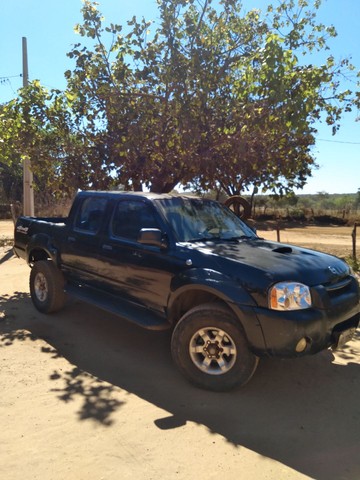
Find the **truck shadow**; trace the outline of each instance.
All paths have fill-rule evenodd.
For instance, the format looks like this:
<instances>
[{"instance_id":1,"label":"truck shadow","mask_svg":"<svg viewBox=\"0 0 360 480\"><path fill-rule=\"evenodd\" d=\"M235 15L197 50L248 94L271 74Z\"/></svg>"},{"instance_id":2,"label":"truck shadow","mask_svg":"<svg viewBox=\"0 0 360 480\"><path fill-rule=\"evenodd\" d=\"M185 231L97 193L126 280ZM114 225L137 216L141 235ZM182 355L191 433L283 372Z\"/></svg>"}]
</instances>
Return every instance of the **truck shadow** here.
<instances>
[{"instance_id":1,"label":"truck shadow","mask_svg":"<svg viewBox=\"0 0 360 480\"><path fill-rule=\"evenodd\" d=\"M1 257L0 258L0 265L11 259L14 255L12 248L11 250L9 250Z\"/></svg>"},{"instance_id":2,"label":"truck shadow","mask_svg":"<svg viewBox=\"0 0 360 480\"><path fill-rule=\"evenodd\" d=\"M18 292L12 296L1 297L0 347L5 348L19 341L43 339L41 350L50 362L62 356L70 363L67 371L56 369L56 361L49 380L55 384L51 391L60 401L81 400L81 407L77 418L82 421L90 419L109 427L114 423L114 414L124 404L115 396L118 389L134 394L168 412L168 415L155 421L156 426L161 430L177 428L191 422L206 426L211 433L221 435L237 447L245 447L262 455L276 460L302 473L317 479L360 479L359 453L360 449L360 364L355 341L346 347L334 362L334 355L328 350L315 356L292 360L263 359L254 377L246 387L227 393L218 394L197 389L188 384L176 370L170 355L170 332L156 332L146 331L85 304L73 303L59 313L49 316L42 315L35 311L27 294ZM356 342L360 341L358 332Z\"/></svg>"}]
</instances>

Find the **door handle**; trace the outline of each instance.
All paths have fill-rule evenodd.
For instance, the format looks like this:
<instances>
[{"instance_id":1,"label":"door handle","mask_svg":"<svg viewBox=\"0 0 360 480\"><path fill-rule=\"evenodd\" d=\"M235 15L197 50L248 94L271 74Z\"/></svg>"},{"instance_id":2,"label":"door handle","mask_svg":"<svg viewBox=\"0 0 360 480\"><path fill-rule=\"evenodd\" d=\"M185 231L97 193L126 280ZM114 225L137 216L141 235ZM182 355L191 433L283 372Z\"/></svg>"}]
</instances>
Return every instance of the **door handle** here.
<instances>
[{"instance_id":1,"label":"door handle","mask_svg":"<svg viewBox=\"0 0 360 480\"><path fill-rule=\"evenodd\" d=\"M68 236L67 240L70 242L75 242L76 240L76 238L72 236Z\"/></svg>"},{"instance_id":2,"label":"door handle","mask_svg":"<svg viewBox=\"0 0 360 480\"><path fill-rule=\"evenodd\" d=\"M108 251L112 251L113 249L111 245L103 244L102 247L102 249Z\"/></svg>"}]
</instances>

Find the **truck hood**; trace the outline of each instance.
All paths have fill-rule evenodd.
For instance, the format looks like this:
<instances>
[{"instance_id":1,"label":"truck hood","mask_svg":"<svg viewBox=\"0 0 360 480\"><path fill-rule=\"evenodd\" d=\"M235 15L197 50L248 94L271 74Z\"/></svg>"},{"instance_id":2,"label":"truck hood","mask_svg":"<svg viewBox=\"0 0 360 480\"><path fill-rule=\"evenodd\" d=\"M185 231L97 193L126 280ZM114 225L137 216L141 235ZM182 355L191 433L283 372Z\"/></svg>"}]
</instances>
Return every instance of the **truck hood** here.
<instances>
[{"instance_id":1,"label":"truck hood","mask_svg":"<svg viewBox=\"0 0 360 480\"><path fill-rule=\"evenodd\" d=\"M211 241L197 244L196 249L200 253L210 255L222 273L230 273L224 271L224 261L233 272L237 276L243 280L249 275L255 276L262 285L280 281L296 281L311 286L335 283L349 275L350 269L346 263L337 257L320 252L291 245L268 241L261 239L248 239L233 242Z\"/></svg>"}]
</instances>

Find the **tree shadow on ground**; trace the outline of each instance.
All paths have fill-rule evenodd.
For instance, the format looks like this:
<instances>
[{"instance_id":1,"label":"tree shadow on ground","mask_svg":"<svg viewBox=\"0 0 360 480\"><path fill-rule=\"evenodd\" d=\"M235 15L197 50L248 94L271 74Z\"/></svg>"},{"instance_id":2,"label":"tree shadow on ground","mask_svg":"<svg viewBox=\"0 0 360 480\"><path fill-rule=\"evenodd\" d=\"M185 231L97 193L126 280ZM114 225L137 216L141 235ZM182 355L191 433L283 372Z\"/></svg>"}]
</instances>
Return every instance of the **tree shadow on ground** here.
<instances>
[{"instance_id":1,"label":"tree shadow on ground","mask_svg":"<svg viewBox=\"0 0 360 480\"><path fill-rule=\"evenodd\" d=\"M170 413L154 422L160 430L173 429L191 422L206 426L211 433L220 435L239 448L243 446L259 454L276 460L302 473L318 479L360 479L359 453L360 449L360 377L359 352L354 342L335 358L331 351L325 351L315 356L293 360L263 359L254 377L246 387L226 393L213 393L194 388L185 381L173 366L169 349L170 333L146 331L85 304L73 303L60 313L47 316L36 313L27 295L19 292L11 297L3 297L0 302L3 315L0 323L1 345L4 349L17 341L43 339L48 345L41 350L50 362L64 356L71 366L67 371L61 371L55 367L50 378L57 385L51 391L62 401L81 400L82 406L79 412L79 421L91 419L110 427L114 419L112 414L123 406L113 393L121 388ZM357 332L357 343L360 338Z\"/></svg>"},{"instance_id":2,"label":"tree shadow on ground","mask_svg":"<svg viewBox=\"0 0 360 480\"><path fill-rule=\"evenodd\" d=\"M47 346L41 346L41 352L50 356L50 360L64 357L64 353L67 349L75 347L75 343L68 342L59 335L58 341L52 342L53 334L51 324L51 319L57 316L43 316L34 310L28 294L17 292L12 296L4 296L0 298L0 348L10 346L16 342L35 341L40 339L47 343ZM78 413L80 420L91 419L109 427L112 423L111 414L124 403L114 398L113 394L115 387L81 369L76 365L65 371L54 370L49 380L62 380L63 386L59 388L52 388L51 391L55 393L61 401L68 403L80 397L83 403ZM50 320L49 324L39 322L39 320Z\"/></svg>"}]
</instances>

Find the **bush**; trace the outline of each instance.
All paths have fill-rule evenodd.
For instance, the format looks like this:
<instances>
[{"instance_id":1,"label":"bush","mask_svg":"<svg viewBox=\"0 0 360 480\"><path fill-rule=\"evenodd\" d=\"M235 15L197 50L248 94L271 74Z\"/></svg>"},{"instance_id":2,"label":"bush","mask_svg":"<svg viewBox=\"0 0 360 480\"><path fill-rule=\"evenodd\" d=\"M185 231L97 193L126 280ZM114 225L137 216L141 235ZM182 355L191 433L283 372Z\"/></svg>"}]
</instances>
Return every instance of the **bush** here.
<instances>
[{"instance_id":1,"label":"bush","mask_svg":"<svg viewBox=\"0 0 360 480\"><path fill-rule=\"evenodd\" d=\"M0 204L0 219L11 219L11 212L10 205L8 204Z\"/></svg>"},{"instance_id":2,"label":"bush","mask_svg":"<svg viewBox=\"0 0 360 480\"><path fill-rule=\"evenodd\" d=\"M314 219L316 223L324 224L341 225L345 225L348 223L346 219L332 216L330 215L317 215L319 216L315 216Z\"/></svg>"}]
</instances>

